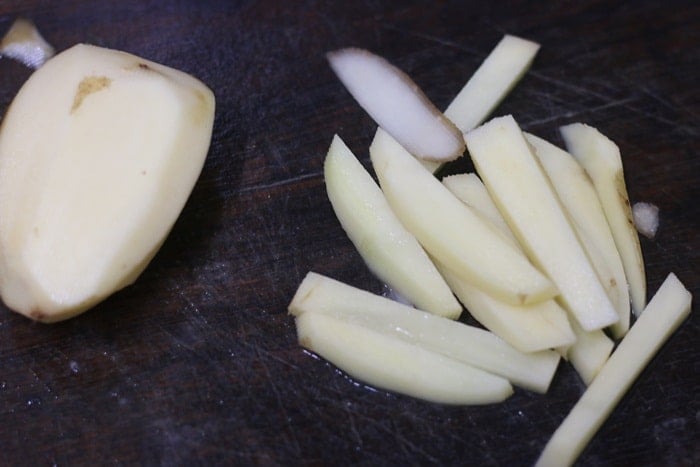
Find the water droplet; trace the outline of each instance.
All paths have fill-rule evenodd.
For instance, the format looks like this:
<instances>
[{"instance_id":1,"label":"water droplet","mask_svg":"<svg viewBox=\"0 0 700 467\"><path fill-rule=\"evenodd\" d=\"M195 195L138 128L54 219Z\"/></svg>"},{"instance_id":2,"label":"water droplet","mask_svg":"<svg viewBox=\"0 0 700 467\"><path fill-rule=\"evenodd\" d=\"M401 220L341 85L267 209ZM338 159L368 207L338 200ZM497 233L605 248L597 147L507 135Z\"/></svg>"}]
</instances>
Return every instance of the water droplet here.
<instances>
[{"instance_id":1,"label":"water droplet","mask_svg":"<svg viewBox=\"0 0 700 467\"><path fill-rule=\"evenodd\" d=\"M79 371L79 366L77 362L75 361L70 361L69 365L70 369L73 373L78 373Z\"/></svg>"}]
</instances>

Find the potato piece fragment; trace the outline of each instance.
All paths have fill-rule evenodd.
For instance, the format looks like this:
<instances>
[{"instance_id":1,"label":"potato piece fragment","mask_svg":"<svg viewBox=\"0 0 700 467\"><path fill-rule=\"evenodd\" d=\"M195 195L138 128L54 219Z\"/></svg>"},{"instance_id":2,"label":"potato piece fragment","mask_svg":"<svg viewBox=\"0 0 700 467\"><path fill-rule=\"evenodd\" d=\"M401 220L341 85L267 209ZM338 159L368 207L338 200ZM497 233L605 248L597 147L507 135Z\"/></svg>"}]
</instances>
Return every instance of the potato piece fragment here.
<instances>
[{"instance_id":1,"label":"potato piece fragment","mask_svg":"<svg viewBox=\"0 0 700 467\"><path fill-rule=\"evenodd\" d=\"M340 138L336 134L330 147L324 163L324 173L328 197L342 226L371 271L414 305L426 311L453 319L458 318L462 311L461 306L430 259L413 235L405 229L393 212L380 189L366 170Z\"/></svg>"},{"instance_id":2,"label":"potato piece fragment","mask_svg":"<svg viewBox=\"0 0 700 467\"><path fill-rule=\"evenodd\" d=\"M619 252L629 286L633 310L638 315L644 309L646 302L646 275L639 237L635 227L624 178L622 162L618 146L594 128L579 122L561 127L560 131L568 150L584 168L592 180L596 190Z\"/></svg>"},{"instance_id":3,"label":"potato piece fragment","mask_svg":"<svg viewBox=\"0 0 700 467\"><path fill-rule=\"evenodd\" d=\"M513 391L507 380L484 371L385 334L320 313L306 312L296 318L296 326L300 345L318 354L355 378L376 387L437 403L473 405L501 402L510 396Z\"/></svg>"},{"instance_id":4,"label":"potato piece fragment","mask_svg":"<svg viewBox=\"0 0 700 467\"><path fill-rule=\"evenodd\" d=\"M508 379L514 384L543 394L549 386L559 361L559 355L552 351L525 353L518 351L490 332L427 313L356 288L310 271L301 283L289 307L289 312L296 316L309 312L325 314L346 322L359 325L383 334L394 336L408 342Z\"/></svg>"},{"instance_id":5,"label":"potato piece fragment","mask_svg":"<svg viewBox=\"0 0 700 467\"><path fill-rule=\"evenodd\" d=\"M387 133L379 128L370 147L370 156L381 187L391 207L403 224L418 240L430 255L440 261L465 280L509 303L516 304L536 303L552 297L557 293L556 287L517 249L507 237L462 203L427 170Z\"/></svg>"},{"instance_id":6,"label":"potato piece fragment","mask_svg":"<svg viewBox=\"0 0 700 467\"><path fill-rule=\"evenodd\" d=\"M38 321L53 322L74 316L134 281L158 250L183 207L201 171L211 140L215 104L212 92L198 80L179 71L122 52L78 44L48 61L29 78L13 101L0 131L0 294L8 307Z\"/></svg>"},{"instance_id":7,"label":"potato piece fragment","mask_svg":"<svg viewBox=\"0 0 700 467\"><path fill-rule=\"evenodd\" d=\"M617 322L619 318L599 280L561 207L558 199L513 117L508 116L493 119L465 136L469 152L477 171L503 216L530 259L547 274L560 290L559 300L569 310L585 330L601 329Z\"/></svg>"},{"instance_id":8,"label":"potato piece fragment","mask_svg":"<svg viewBox=\"0 0 700 467\"><path fill-rule=\"evenodd\" d=\"M536 464L541 467L572 465L637 377L663 344L690 313L692 296L672 272L664 282L597 376L583 394L547 443Z\"/></svg>"}]
</instances>

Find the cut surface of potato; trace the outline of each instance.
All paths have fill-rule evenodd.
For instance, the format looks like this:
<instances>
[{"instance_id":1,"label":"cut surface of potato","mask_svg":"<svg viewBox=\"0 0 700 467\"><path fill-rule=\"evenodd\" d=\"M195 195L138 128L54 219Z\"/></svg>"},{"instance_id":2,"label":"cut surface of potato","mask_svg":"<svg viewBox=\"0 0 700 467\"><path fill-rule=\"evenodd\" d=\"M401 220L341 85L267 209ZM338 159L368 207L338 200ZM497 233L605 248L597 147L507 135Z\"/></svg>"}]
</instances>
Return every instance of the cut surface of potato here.
<instances>
[{"instance_id":1,"label":"cut surface of potato","mask_svg":"<svg viewBox=\"0 0 700 467\"><path fill-rule=\"evenodd\" d=\"M413 235L405 229L393 212L380 189L366 170L339 137L335 136L327 154L324 165L324 173L328 197L343 228L372 272L418 308L453 319L457 319L463 309L430 259Z\"/></svg>"},{"instance_id":2,"label":"cut surface of potato","mask_svg":"<svg viewBox=\"0 0 700 467\"><path fill-rule=\"evenodd\" d=\"M597 273L602 284L607 291L621 319L610 327L615 338L622 338L629 328L630 316L630 304L629 291L622 261L599 199L591 180L582 167L570 154L541 138L525 133L525 137L534 149L533 153L537 156L566 211L571 217L572 224Z\"/></svg>"},{"instance_id":3,"label":"cut surface of potato","mask_svg":"<svg viewBox=\"0 0 700 467\"><path fill-rule=\"evenodd\" d=\"M614 347L614 343L602 330L586 331L582 329L575 320L571 320L570 324L575 336L575 342L569 346L566 353L566 357L574 367L584 383L588 386L592 382L602 367L608 359Z\"/></svg>"},{"instance_id":4,"label":"cut surface of potato","mask_svg":"<svg viewBox=\"0 0 700 467\"><path fill-rule=\"evenodd\" d=\"M504 234L459 200L397 142L387 133L379 129L370 147L370 156L381 187L391 207L404 226L416 237L428 253L465 280L509 303L518 304L536 303L552 297L558 292L552 282L534 267L525 256Z\"/></svg>"},{"instance_id":5,"label":"cut surface of potato","mask_svg":"<svg viewBox=\"0 0 700 467\"><path fill-rule=\"evenodd\" d=\"M296 326L300 345L318 354L358 380L376 387L437 403L474 405L501 402L510 396L513 391L507 380L484 371L403 341L395 337L380 333L361 326L343 321L321 313L307 312L296 317Z\"/></svg>"},{"instance_id":6,"label":"cut surface of potato","mask_svg":"<svg viewBox=\"0 0 700 467\"><path fill-rule=\"evenodd\" d=\"M7 306L36 320L50 322L68 318L85 310L136 279L161 245L184 205L200 173L210 142L214 113L214 96L206 86L189 75L126 53L79 44L51 59L31 76L16 96L5 118L0 134L0 293Z\"/></svg>"},{"instance_id":7,"label":"cut surface of potato","mask_svg":"<svg viewBox=\"0 0 700 467\"><path fill-rule=\"evenodd\" d=\"M413 81L407 75L384 59L365 50L353 48L348 48L328 53L327 57L334 72L363 109L383 128L412 153L416 157L427 160L444 162L458 158L463 154L465 146L461 133L429 100Z\"/></svg>"},{"instance_id":8,"label":"cut surface of potato","mask_svg":"<svg viewBox=\"0 0 700 467\"><path fill-rule=\"evenodd\" d=\"M646 276L639 237L635 227L624 178L622 162L618 146L594 128L579 122L561 127L560 131L568 150L584 168L592 180L611 230L624 267L625 274L630 288L629 292L634 312L639 314L646 304Z\"/></svg>"},{"instance_id":9,"label":"cut surface of potato","mask_svg":"<svg viewBox=\"0 0 700 467\"><path fill-rule=\"evenodd\" d=\"M309 312L326 314L335 318L371 329L377 332L393 336L426 349L446 356L505 378L517 385L543 394L548 388L559 361L559 355L551 351L524 353L517 350L490 332L427 313L356 288L310 271L302 282L289 306L290 313L297 316Z\"/></svg>"},{"instance_id":10,"label":"cut surface of potato","mask_svg":"<svg viewBox=\"0 0 700 467\"><path fill-rule=\"evenodd\" d=\"M536 464L541 467L572 465L634 381L658 350L691 311L691 295L674 274L670 274L650 302L644 311L621 342L593 381L555 432L545 447Z\"/></svg>"},{"instance_id":11,"label":"cut surface of potato","mask_svg":"<svg viewBox=\"0 0 700 467\"><path fill-rule=\"evenodd\" d=\"M475 173L465 173L461 174L451 175L443 178L442 183L460 200L484 216L515 243L520 248L519 243L507 224L491 197L483 183Z\"/></svg>"},{"instance_id":12,"label":"cut surface of potato","mask_svg":"<svg viewBox=\"0 0 700 467\"><path fill-rule=\"evenodd\" d=\"M465 137L470 155L481 178L506 221L531 260L546 273L559 289L561 302L579 322L585 330L601 329L618 321L619 317L601 284L560 205L558 199L513 117L507 116L494 119L469 133Z\"/></svg>"},{"instance_id":13,"label":"cut surface of potato","mask_svg":"<svg viewBox=\"0 0 700 467\"><path fill-rule=\"evenodd\" d=\"M526 72L538 52L540 44L511 35L505 35L484 61L447 108L445 114L462 132L466 133L482 123Z\"/></svg>"}]
</instances>

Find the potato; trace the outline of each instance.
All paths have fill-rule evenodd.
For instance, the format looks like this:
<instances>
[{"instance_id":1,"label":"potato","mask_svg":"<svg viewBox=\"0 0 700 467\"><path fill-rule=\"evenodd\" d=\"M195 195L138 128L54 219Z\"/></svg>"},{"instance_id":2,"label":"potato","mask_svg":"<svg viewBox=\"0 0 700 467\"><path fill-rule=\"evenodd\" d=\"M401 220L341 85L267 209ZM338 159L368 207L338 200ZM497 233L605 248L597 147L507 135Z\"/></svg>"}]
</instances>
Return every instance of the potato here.
<instances>
[{"instance_id":1,"label":"potato","mask_svg":"<svg viewBox=\"0 0 700 467\"><path fill-rule=\"evenodd\" d=\"M212 92L198 80L181 72L126 53L85 45L76 45L51 59L30 77L13 101L0 131L0 293L6 306L37 321L54 322L79 314L136 279L158 250L183 207L201 171L211 139L215 104Z\"/></svg>"}]
</instances>

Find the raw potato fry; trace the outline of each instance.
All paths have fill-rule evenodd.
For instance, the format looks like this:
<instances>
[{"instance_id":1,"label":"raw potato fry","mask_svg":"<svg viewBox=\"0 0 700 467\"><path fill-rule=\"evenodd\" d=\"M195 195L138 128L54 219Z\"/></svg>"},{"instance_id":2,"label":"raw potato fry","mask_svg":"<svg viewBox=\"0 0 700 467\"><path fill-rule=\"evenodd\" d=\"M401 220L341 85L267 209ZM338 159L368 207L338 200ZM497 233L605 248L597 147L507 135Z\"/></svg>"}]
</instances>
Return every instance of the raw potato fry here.
<instances>
[{"instance_id":1,"label":"raw potato fry","mask_svg":"<svg viewBox=\"0 0 700 467\"><path fill-rule=\"evenodd\" d=\"M324 165L324 173L328 197L343 228L370 269L374 273L417 307L435 314L453 319L458 318L463 309L430 259L413 235L406 230L392 211L383 194L371 176L336 134L329 149Z\"/></svg>"},{"instance_id":2,"label":"raw potato fry","mask_svg":"<svg viewBox=\"0 0 700 467\"><path fill-rule=\"evenodd\" d=\"M606 289L621 319L610 327L615 338L622 338L629 328L630 316L630 299L623 265L611 231L591 179L573 156L541 138L525 133L525 137L535 150L533 152L538 158L566 211L570 214L573 225L603 285Z\"/></svg>"},{"instance_id":3,"label":"raw potato fry","mask_svg":"<svg viewBox=\"0 0 700 467\"><path fill-rule=\"evenodd\" d=\"M514 306L495 299L460 279L437 261L436 265L448 282L452 289L474 318L487 328L521 351L528 352L551 348L568 347L574 344L575 337L565 311L552 299L528 306ZM516 247L521 248L481 181L476 174L459 174L443 178L443 184L462 201L473 208L476 212L484 216L502 232L510 237Z\"/></svg>"},{"instance_id":4,"label":"raw potato fry","mask_svg":"<svg viewBox=\"0 0 700 467\"><path fill-rule=\"evenodd\" d=\"M336 319L322 313L306 312L297 317L296 322L299 343L332 363L353 377L373 386L433 402L448 404L489 404L503 401L514 392L507 380L444 356L405 342L400 339L353 324Z\"/></svg>"},{"instance_id":5,"label":"raw potato fry","mask_svg":"<svg viewBox=\"0 0 700 467\"><path fill-rule=\"evenodd\" d=\"M565 311L552 299L526 306L508 304L494 298L463 280L439 262L435 261L438 268L443 275L453 291L475 319L492 332L522 352L536 352L546 349L573 345L575 338Z\"/></svg>"},{"instance_id":6,"label":"raw potato fry","mask_svg":"<svg viewBox=\"0 0 700 467\"><path fill-rule=\"evenodd\" d=\"M663 344L691 312L691 295L672 272L651 300L648 305L596 377L555 432L545 447L536 464L541 467L572 465L637 377Z\"/></svg>"},{"instance_id":7,"label":"raw potato fry","mask_svg":"<svg viewBox=\"0 0 700 467\"><path fill-rule=\"evenodd\" d=\"M585 330L601 329L617 322L619 318L559 204L558 200L540 166L512 116L494 119L465 135L468 149L477 170L497 206L532 261L540 267L559 288L561 302L579 322Z\"/></svg>"},{"instance_id":8,"label":"raw potato fry","mask_svg":"<svg viewBox=\"0 0 700 467\"><path fill-rule=\"evenodd\" d=\"M296 316L306 313L322 313L340 320L368 328L380 333L390 335L428 350L435 352L508 379L514 384L541 393L546 392L558 364L559 355L551 351L546 351L526 354L518 351L490 332L420 311L310 271L302 282L289 306L289 312Z\"/></svg>"},{"instance_id":9,"label":"raw potato fry","mask_svg":"<svg viewBox=\"0 0 700 467\"><path fill-rule=\"evenodd\" d=\"M414 155L419 158L432 161L444 162L458 158L463 154L465 147L461 133L429 100L413 81L407 75L384 59L365 50L349 48L328 53L327 57L334 72L357 101L374 120Z\"/></svg>"},{"instance_id":10,"label":"raw potato fry","mask_svg":"<svg viewBox=\"0 0 700 467\"><path fill-rule=\"evenodd\" d=\"M512 239L519 249L519 243L491 198L486 188L483 183L476 174L472 173L464 174L451 175L442 179L442 182L456 197L476 211L482 214L505 234Z\"/></svg>"},{"instance_id":11,"label":"raw potato fry","mask_svg":"<svg viewBox=\"0 0 700 467\"><path fill-rule=\"evenodd\" d=\"M611 230L624 267L625 274L629 285L633 310L637 315L644 309L646 302L646 278L639 237L635 227L624 178L623 168L619 148L610 140L593 127L579 123L561 127L560 131L568 150L584 168L592 180Z\"/></svg>"},{"instance_id":12,"label":"raw potato fry","mask_svg":"<svg viewBox=\"0 0 700 467\"><path fill-rule=\"evenodd\" d=\"M583 330L574 319L570 323L575 336L575 342L566 350L566 359L570 361L585 384L590 385L602 367L608 359L614 347L614 343L602 330L588 331Z\"/></svg>"},{"instance_id":13,"label":"raw potato fry","mask_svg":"<svg viewBox=\"0 0 700 467\"><path fill-rule=\"evenodd\" d=\"M6 306L33 319L50 323L75 316L137 279L161 245L181 211L201 171L211 140L215 103L213 93L201 82L182 72L122 52L79 44L54 57L32 74L16 96L3 121L0 136L0 289Z\"/></svg>"},{"instance_id":14,"label":"raw potato fry","mask_svg":"<svg viewBox=\"0 0 700 467\"><path fill-rule=\"evenodd\" d=\"M555 295L556 290L551 281L535 268L507 237L461 202L387 133L379 129L370 147L370 156L381 187L392 209L404 225L418 240L432 257L437 259L465 280L509 303L516 304L527 304L539 302Z\"/></svg>"},{"instance_id":15,"label":"raw potato fry","mask_svg":"<svg viewBox=\"0 0 700 467\"><path fill-rule=\"evenodd\" d=\"M449 119L464 133L468 132L482 123L522 77L530 66L539 49L540 44L511 35L505 35L484 61L447 108L444 115ZM423 165L433 173L438 170L441 164L437 162L424 161Z\"/></svg>"}]
</instances>

